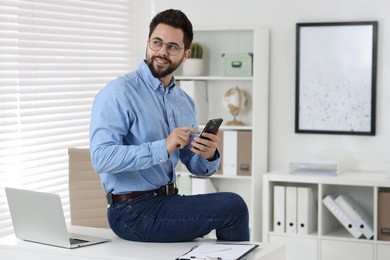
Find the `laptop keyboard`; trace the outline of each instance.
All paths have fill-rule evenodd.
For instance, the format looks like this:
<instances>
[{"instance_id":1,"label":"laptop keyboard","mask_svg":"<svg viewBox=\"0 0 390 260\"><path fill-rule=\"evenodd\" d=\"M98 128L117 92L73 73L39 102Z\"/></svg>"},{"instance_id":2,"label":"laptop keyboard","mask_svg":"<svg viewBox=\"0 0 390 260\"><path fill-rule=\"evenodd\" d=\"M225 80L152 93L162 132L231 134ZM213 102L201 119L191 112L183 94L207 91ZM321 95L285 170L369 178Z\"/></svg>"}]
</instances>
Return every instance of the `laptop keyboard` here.
<instances>
[{"instance_id":1,"label":"laptop keyboard","mask_svg":"<svg viewBox=\"0 0 390 260\"><path fill-rule=\"evenodd\" d=\"M83 243L89 242L90 241L80 239L72 238L69 239L72 246L73 245Z\"/></svg>"}]
</instances>

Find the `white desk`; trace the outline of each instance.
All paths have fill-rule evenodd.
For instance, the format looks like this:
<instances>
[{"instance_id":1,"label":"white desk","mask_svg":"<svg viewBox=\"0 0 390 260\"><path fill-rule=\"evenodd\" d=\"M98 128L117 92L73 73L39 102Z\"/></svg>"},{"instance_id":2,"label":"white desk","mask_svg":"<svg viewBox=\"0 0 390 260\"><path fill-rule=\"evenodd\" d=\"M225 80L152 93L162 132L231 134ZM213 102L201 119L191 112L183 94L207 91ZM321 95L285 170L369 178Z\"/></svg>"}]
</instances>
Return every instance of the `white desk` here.
<instances>
[{"instance_id":1,"label":"white desk","mask_svg":"<svg viewBox=\"0 0 390 260\"><path fill-rule=\"evenodd\" d=\"M71 226L70 232L109 238L113 241L110 242L73 249L65 249L18 240L14 235L0 238L0 255L2 260L16 259L43 260L47 259L54 260L74 260L97 259L122 260L150 260L155 259L172 260L185 253L194 246L202 243L214 241L209 239L200 239L192 242L172 243L147 243L133 242L120 239L110 229L102 229L83 227ZM285 260L285 246L281 245L261 243L256 243L260 245L253 253L250 259L263 260Z\"/></svg>"}]
</instances>

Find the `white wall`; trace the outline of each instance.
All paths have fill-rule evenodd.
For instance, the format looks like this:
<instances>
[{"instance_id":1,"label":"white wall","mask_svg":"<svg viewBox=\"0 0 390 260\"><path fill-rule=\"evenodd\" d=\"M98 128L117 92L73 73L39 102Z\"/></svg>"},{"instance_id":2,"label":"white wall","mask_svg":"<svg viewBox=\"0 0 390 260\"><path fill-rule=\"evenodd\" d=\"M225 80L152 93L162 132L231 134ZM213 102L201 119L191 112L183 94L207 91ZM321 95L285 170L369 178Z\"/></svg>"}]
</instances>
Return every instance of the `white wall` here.
<instances>
[{"instance_id":1,"label":"white wall","mask_svg":"<svg viewBox=\"0 0 390 260\"><path fill-rule=\"evenodd\" d=\"M353 162L350 169L369 170L377 170L390 169L390 102L385 100L390 100L390 73L384 73L390 69L389 45L390 21L390 1L384 0L296 0L292 1L274 0L270 1L260 0L244 0L240 1L218 0L203 1L199 0L153 0L149 2L142 0L134 0L145 6L150 13L142 17L145 24L137 23L138 26L147 31L150 17L156 12L170 8L180 9L185 12L192 22L195 28L216 27L250 27L257 26L269 28L271 33L270 74L270 103L269 170L287 167L290 160L296 156L310 152L321 153L333 153L345 155ZM379 20L379 38L377 84L377 135L371 136L328 135L310 134L294 134L295 86L295 25L299 22L359 21L365 20ZM140 53L144 56L146 39L142 39Z\"/></svg>"}]
</instances>

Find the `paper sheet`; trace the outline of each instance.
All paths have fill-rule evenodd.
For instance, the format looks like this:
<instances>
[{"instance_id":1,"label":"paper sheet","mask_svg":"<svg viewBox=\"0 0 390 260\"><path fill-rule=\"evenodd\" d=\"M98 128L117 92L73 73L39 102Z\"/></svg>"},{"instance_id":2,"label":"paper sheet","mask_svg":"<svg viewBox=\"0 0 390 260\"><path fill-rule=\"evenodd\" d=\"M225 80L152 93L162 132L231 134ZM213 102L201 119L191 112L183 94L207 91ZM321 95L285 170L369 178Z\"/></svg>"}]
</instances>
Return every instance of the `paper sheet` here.
<instances>
[{"instance_id":1,"label":"paper sheet","mask_svg":"<svg viewBox=\"0 0 390 260\"><path fill-rule=\"evenodd\" d=\"M194 248L190 251L177 259L182 260L195 260L199 259L206 260L235 260L239 259L254 249L259 246L255 244L245 244L215 243L207 243L197 246L199 247Z\"/></svg>"}]
</instances>

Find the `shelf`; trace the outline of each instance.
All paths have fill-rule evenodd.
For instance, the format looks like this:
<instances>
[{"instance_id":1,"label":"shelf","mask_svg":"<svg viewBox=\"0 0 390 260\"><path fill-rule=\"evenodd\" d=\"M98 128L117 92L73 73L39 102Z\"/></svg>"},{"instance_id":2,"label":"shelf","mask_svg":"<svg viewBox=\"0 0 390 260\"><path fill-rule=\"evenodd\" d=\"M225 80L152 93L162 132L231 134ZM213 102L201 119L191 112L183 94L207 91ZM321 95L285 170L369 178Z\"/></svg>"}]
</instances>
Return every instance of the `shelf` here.
<instances>
[{"instance_id":1,"label":"shelf","mask_svg":"<svg viewBox=\"0 0 390 260\"><path fill-rule=\"evenodd\" d=\"M247 134L239 131L251 131L251 143L244 145L250 152L244 161L240 156L241 162L249 165L250 176L236 175L223 175L224 164L224 155L222 151L221 170L206 180L203 184L209 186L210 181L217 191L226 192L233 192L239 194L247 204L250 215L249 220L251 241L261 241L261 226L256 222L261 220L261 183L262 175L267 171L268 155L268 123L269 71L269 30L265 28L222 28L216 29L205 28L194 31L194 41L201 43L203 47L204 75L198 76L184 76L182 65L176 72L175 79L185 87L191 85L198 91L196 95L206 98L201 99L197 98L196 109L202 112L198 118L199 128L203 129L206 121L213 118L223 118L224 122L221 128L221 133L229 131L238 131L237 135ZM225 76L225 64L222 55L235 53L252 53L252 76ZM224 96L226 92L238 86L248 99L248 106L240 111L236 119L243 122L245 126L226 126L225 124L233 119L224 102ZM185 167L177 167L177 174L182 176L183 185L188 185L193 179L182 173L178 168L186 171ZM229 154L231 160L235 157L239 158L238 154ZM223 137L219 148L223 151ZM231 169L236 166L239 173L238 162ZM204 81L191 83L186 81ZM225 163L230 161L226 159Z\"/></svg>"},{"instance_id":2,"label":"shelf","mask_svg":"<svg viewBox=\"0 0 390 260\"><path fill-rule=\"evenodd\" d=\"M287 251L287 260L296 260L300 259L300 252L306 249L306 244L308 236L302 236L302 234L294 234L283 232L275 232L273 228L274 223L273 214L274 197L273 190L276 185L281 186L311 187L313 191L314 200L316 204L317 224L317 236L310 236L319 247L304 258L306 259L317 260L336 260L347 259L382 260L384 255L390 252L390 241L384 241L378 240L378 192L383 189L385 190L390 189L390 178L385 172L347 172L343 173L338 176L326 176L322 177L315 175L311 176L307 175L294 175L290 174L288 169L285 169L265 174L263 180L263 238L265 242L275 242L286 243ZM322 199L328 195L336 196L343 194L353 197L368 214L372 216L373 237L368 239L363 235L358 238L353 237L348 231L323 203ZM343 249L340 254L334 254L336 247Z\"/></svg>"},{"instance_id":3,"label":"shelf","mask_svg":"<svg viewBox=\"0 0 390 260\"><path fill-rule=\"evenodd\" d=\"M295 238L311 238L316 239L318 238L318 234L319 233L315 232L308 234L295 234L283 233L283 234L272 231L269 231L269 235L272 236L279 236Z\"/></svg>"},{"instance_id":4,"label":"shelf","mask_svg":"<svg viewBox=\"0 0 390 260\"><path fill-rule=\"evenodd\" d=\"M371 241L373 240L354 238L345 228L341 227L336 229L335 229L322 235L322 238L337 240L351 241L355 242L356 241Z\"/></svg>"}]
</instances>

